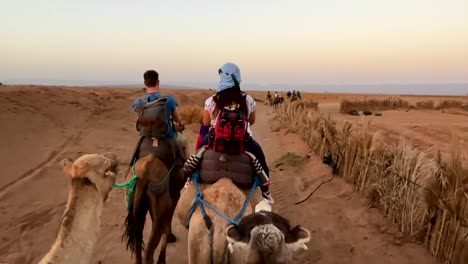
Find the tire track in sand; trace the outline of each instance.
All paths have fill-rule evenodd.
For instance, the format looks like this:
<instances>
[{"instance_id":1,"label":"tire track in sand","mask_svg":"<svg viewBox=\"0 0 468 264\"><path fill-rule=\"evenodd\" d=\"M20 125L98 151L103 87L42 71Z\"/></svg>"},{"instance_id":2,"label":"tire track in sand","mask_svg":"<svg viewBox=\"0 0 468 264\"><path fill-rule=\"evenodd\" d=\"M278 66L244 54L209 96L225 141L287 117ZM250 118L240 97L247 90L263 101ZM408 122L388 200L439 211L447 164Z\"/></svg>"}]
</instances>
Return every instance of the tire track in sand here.
<instances>
[{"instance_id":1,"label":"tire track in sand","mask_svg":"<svg viewBox=\"0 0 468 264\"><path fill-rule=\"evenodd\" d=\"M100 100L98 109L92 110L88 118L84 121L82 126L76 130L77 132L66 138L64 142L60 145L42 162L27 171L14 180L6 184L0 188L0 199L4 197L4 196L11 188L24 182L27 180L36 176L44 169L55 163L60 156L67 151L72 144L81 141L82 136L89 126L92 120L102 114L105 110L101 107L102 103L101 104L102 100Z\"/></svg>"}]
</instances>

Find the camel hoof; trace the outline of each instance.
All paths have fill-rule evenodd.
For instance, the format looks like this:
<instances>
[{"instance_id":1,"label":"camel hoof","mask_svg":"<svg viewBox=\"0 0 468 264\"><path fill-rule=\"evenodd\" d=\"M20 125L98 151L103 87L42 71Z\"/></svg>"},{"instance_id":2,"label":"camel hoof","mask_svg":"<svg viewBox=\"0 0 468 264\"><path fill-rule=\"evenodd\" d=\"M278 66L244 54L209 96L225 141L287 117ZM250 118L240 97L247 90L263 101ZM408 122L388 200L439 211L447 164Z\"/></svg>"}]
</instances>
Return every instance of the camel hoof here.
<instances>
[{"instance_id":1,"label":"camel hoof","mask_svg":"<svg viewBox=\"0 0 468 264\"><path fill-rule=\"evenodd\" d=\"M167 241L169 243L173 243L177 241L176 236L174 234L170 233L168 236Z\"/></svg>"}]
</instances>

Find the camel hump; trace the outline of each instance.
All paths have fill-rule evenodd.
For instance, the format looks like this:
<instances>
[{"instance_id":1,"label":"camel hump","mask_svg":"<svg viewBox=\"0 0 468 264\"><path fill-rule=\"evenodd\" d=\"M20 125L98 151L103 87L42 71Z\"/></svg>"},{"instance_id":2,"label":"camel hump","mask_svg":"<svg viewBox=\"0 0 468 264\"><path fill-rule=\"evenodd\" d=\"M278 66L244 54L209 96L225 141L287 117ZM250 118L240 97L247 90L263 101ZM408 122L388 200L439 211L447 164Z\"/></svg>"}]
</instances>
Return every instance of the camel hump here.
<instances>
[{"instance_id":1,"label":"camel hump","mask_svg":"<svg viewBox=\"0 0 468 264\"><path fill-rule=\"evenodd\" d=\"M204 153L200 168L200 176L203 183L213 184L222 178L230 178L234 184L240 188L245 189L249 188L253 185L255 172L250 157L244 153L236 155L230 155L222 153L209 149Z\"/></svg>"}]
</instances>

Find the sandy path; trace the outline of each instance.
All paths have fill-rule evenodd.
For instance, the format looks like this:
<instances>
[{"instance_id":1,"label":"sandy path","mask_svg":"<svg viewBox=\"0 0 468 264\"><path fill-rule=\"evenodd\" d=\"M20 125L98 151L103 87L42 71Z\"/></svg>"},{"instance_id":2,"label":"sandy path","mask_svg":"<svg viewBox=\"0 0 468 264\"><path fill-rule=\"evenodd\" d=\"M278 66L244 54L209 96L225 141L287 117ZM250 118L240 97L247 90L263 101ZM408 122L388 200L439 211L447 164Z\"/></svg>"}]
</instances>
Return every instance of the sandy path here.
<instances>
[{"instance_id":1,"label":"sandy path","mask_svg":"<svg viewBox=\"0 0 468 264\"><path fill-rule=\"evenodd\" d=\"M35 263L47 251L54 239L60 218L63 212L68 190L68 179L64 177L57 162L64 157L75 158L83 153L112 151L117 154L121 162L128 162L138 136L134 130L134 115L128 106L135 93L115 96L114 92L104 91L97 95L86 95L80 91L80 100L76 99L77 94L71 91L59 95L62 100L75 101L81 105L67 104L47 111L51 95L31 103L38 113L33 115L34 109L28 112L37 123L38 129L26 134L22 132L21 121L15 131L2 132L1 145L9 144L9 149L1 148L2 168L8 168L0 183L0 263ZM365 199L353 191L352 187L338 178L320 188L307 202L297 206L293 203L303 197L324 178L331 177L330 169L312 156L304 168L272 167L273 193L276 203L273 209L286 216L294 223L300 224L311 230L313 237L308 251L296 256L297 263L436 263L423 247L402 241L395 226L388 222L375 210L367 208ZM112 191L104 209L101 237L95 251L93 263L131 263L131 257L120 240L125 212L122 191ZM253 128L255 137L263 147L270 164L287 152L294 152L300 155L308 154L308 150L296 135L284 135L283 131L273 133L270 129L272 115L259 103L257 121ZM179 241L168 248L168 263L186 263L186 230L175 220L173 226ZM0 121L20 120L24 116L23 109L18 109L16 113L3 112ZM12 107L11 101L22 95L0 94L5 100L1 107ZM193 147L197 127L189 127L185 133ZM72 118L59 113L68 111L76 111ZM118 181L123 181L123 175L119 175ZM24 141L24 137L29 137L31 141ZM107 99L113 95L112 103ZM48 90L48 94L57 94ZM32 147L28 142L35 142Z\"/></svg>"}]
</instances>

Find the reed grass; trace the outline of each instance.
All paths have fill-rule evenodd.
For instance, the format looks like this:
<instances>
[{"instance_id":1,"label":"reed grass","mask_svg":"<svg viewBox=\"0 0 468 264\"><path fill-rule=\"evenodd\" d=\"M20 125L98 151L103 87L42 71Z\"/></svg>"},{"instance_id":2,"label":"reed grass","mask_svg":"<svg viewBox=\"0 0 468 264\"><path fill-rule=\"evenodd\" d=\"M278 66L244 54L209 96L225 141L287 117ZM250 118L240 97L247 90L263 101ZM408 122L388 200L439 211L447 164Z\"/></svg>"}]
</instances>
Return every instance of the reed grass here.
<instances>
[{"instance_id":1,"label":"reed grass","mask_svg":"<svg viewBox=\"0 0 468 264\"><path fill-rule=\"evenodd\" d=\"M201 106L195 105L183 105L179 107L178 108L181 117L184 124L192 124L192 123L196 124L200 124L202 123L203 113L203 109Z\"/></svg>"},{"instance_id":2,"label":"reed grass","mask_svg":"<svg viewBox=\"0 0 468 264\"><path fill-rule=\"evenodd\" d=\"M435 103L434 105L434 101L430 100L425 100L427 101L422 101L416 102L416 109L422 110L423 109L434 109Z\"/></svg>"},{"instance_id":3,"label":"reed grass","mask_svg":"<svg viewBox=\"0 0 468 264\"><path fill-rule=\"evenodd\" d=\"M340 113L349 113L353 111L379 111L406 108L410 107L408 101L398 98L388 98L386 99L375 99L353 100L342 100L340 107Z\"/></svg>"},{"instance_id":4,"label":"reed grass","mask_svg":"<svg viewBox=\"0 0 468 264\"><path fill-rule=\"evenodd\" d=\"M462 101L458 100L443 100L442 102L441 100L437 106L437 109L441 109L456 108L464 109L465 105L466 106Z\"/></svg>"},{"instance_id":5,"label":"reed grass","mask_svg":"<svg viewBox=\"0 0 468 264\"><path fill-rule=\"evenodd\" d=\"M403 139L393 144L388 144L379 133L370 133L367 123L360 127L345 121L337 121L325 117L310 109L286 102L279 110L276 117L288 131L299 134L311 149L320 156L331 158L336 167L336 173L352 184L368 198L369 205L376 208L398 225L400 230L407 238L424 244L436 258L445 263L464 264L468 263L468 172L465 159L455 137L450 152L441 159L441 154L432 149L419 149ZM396 106L407 105L403 101Z\"/></svg>"}]
</instances>

